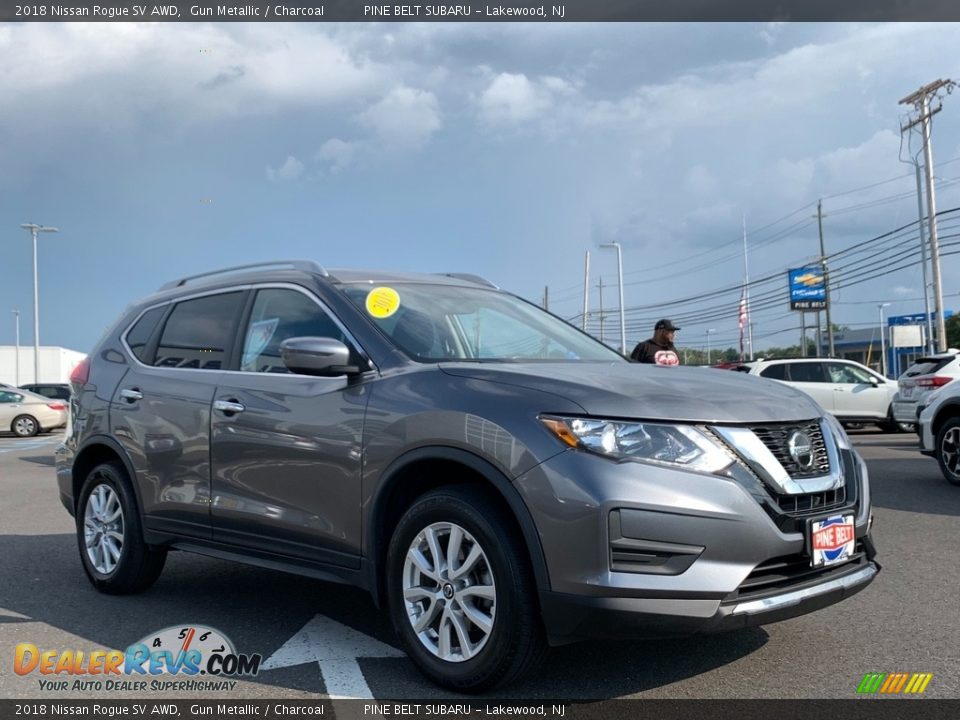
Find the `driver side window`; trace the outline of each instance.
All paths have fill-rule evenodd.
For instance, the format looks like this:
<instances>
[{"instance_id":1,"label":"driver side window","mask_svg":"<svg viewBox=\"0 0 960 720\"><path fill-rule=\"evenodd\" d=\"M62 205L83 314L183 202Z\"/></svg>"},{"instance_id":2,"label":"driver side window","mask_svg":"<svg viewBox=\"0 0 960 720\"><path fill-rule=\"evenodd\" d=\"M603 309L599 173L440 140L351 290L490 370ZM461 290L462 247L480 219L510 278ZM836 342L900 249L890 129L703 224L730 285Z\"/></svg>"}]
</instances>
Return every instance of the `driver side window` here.
<instances>
[{"instance_id":1,"label":"driver side window","mask_svg":"<svg viewBox=\"0 0 960 720\"><path fill-rule=\"evenodd\" d=\"M279 373L289 373L281 358L280 345L284 340L294 337L323 337L336 339L351 346L344 334L328 314L314 301L303 293L295 290L279 288L259 289L244 335L243 351L240 370L248 372Z\"/></svg>"}]
</instances>

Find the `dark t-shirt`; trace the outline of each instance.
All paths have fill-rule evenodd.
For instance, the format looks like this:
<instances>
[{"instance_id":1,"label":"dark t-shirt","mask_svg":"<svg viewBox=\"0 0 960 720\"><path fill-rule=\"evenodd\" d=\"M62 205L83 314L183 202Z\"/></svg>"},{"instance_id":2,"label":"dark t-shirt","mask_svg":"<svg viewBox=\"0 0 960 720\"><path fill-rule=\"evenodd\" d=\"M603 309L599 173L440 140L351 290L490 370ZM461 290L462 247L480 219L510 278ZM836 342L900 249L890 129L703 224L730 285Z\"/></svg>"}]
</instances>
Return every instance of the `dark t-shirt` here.
<instances>
[{"instance_id":1,"label":"dark t-shirt","mask_svg":"<svg viewBox=\"0 0 960 720\"><path fill-rule=\"evenodd\" d=\"M676 352L676 348L672 343L668 343L661 345L652 338L638 344L634 349L631 355L631 360L635 362L663 365L679 365L679 358Z\"/></svg>"}]
</instances>

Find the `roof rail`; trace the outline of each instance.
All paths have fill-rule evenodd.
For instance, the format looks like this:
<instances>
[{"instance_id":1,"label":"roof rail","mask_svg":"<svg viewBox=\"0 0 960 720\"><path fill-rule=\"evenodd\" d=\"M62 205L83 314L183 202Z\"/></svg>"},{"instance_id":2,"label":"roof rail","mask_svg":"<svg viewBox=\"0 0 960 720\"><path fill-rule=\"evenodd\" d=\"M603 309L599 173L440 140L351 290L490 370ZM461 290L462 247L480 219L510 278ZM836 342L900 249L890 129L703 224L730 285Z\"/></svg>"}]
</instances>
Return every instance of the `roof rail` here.
<instances>
[{"instance_id":1,"label":"roof rail","mask_svg":"<svg viewBox=\"0 0 960 720\"><path fill-rule=\"evenodd\" d=\"M225 268L185 277L167 283L160 287L158 291L161 291L183 286L192 281L202 278L241 271L250 269L283 266L302 271L315 273L325 277L329 277L327 270L314 261L304 260L288 260L284 261L278 261L255 263Z\"/></svg>"},{"instance_id":2,"label":"roof rail","mask_svg":"<svg viewBox=\"0 0 960 720\"><path fill-rule=\"evenodd\" d=\"M499 290L499 286L480 276L468 273L435 273L438 275L464 280Z\"/></svg>"}]
</instances>

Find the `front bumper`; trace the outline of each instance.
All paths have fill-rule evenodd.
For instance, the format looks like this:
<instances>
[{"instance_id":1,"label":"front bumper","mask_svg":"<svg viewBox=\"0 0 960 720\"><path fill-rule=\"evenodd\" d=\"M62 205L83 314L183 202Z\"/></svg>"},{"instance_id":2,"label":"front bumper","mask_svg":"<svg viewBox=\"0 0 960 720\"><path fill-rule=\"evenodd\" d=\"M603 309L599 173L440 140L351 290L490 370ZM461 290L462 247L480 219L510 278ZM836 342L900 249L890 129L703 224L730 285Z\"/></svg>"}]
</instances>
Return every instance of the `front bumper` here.
<instances>
[{"instance_id":1,"label":"front bumper","mask_svg":"<svg viewBox=\"0 0 960 720\"><path fill-rule=\"evenodd\" d=\"M634 462L616 462L572 449L545 462L515 481L537 525L549 576L550 588L541 588L540 599L548 635L554 644L585 637L659 636L721 631L787 619L839 601L866 587L880 570L869 535L870 501L866 466L856 453L843 451L849 493L843 505L790 514L758 499L757 490L734 480ZM807 519L853 513L857 548L853 561L822 570L810 568L806 530Z\"/></svg>"},{"instance_id":2,"label":"front bumper","mask_svg":"<svg viewBox=\"0 0 960 720\"><path fill-rule=\"evenodd\" d=\"M723 632L785 620L832 605L857 593L873 581L881 567L874 561L862 562L838 567L811 584L764 597L745 600L734 599L719 601L684 599L593 598L557 593L541 593L540 598L545 623L555 641L560 642L581 638L641 638L674 637Z\"/></svg>"}]
</instances>

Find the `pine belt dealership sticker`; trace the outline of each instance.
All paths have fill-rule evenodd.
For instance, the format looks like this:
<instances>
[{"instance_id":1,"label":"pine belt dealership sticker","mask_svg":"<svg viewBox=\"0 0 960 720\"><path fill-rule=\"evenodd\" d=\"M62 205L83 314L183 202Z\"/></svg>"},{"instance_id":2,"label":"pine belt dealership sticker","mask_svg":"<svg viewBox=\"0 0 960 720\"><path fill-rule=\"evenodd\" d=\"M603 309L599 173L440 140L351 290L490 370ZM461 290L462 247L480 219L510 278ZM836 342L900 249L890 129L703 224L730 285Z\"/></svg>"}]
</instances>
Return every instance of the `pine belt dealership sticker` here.
<instances>
[{"instance_id":1,"label":"pine belt dealership sticker","mask_svg":"<svg viewBox=\"0 0 960 720\"><path fill-rule=\"evenodd\" d=\"M400 302L399 294L393 288L382 286L373 289L368 293L365 303L367 311L373 317L379 319L384 319L389 317L395 313L399 308Z\"/></svg>"}]
</instances>

